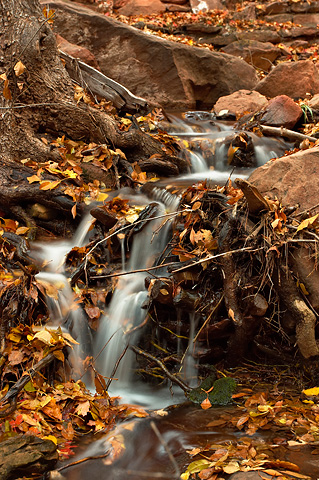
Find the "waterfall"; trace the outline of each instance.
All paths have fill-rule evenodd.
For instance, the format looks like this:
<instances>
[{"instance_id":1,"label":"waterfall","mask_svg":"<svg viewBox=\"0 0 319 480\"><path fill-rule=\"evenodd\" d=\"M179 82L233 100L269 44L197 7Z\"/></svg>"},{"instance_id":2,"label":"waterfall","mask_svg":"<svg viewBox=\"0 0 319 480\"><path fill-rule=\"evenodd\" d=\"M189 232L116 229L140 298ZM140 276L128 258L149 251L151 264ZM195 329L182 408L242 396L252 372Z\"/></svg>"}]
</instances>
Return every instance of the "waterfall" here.
<instances>
[{"instance_id":1,"label":"waterfall","mask_svg":"<svg viewBox=\"0 0 319 480\"><path fill-rule=\"evenodd\" d=\"M115 292L112 297L107 313L101 320L100 326L95 344L94 353L98 372L110 379L115 369L114 378L119 380L113 380L110 389L118 391L128 386L131 378L135 355L127 346L137 342L141 331L139 327L145 320L147 313L143 306L147 299L147 293L144 283L147 273L139 272L121 276ZM168 228L168 223L160 228L163 221L162 217L150 220L143 230L134 236L132 248L126 271L131 272L151 267L157 255L161 253L167 242ZM165 214L164 204L158 204L157 211L157 217Z\"/></svg>"}]
</instances>

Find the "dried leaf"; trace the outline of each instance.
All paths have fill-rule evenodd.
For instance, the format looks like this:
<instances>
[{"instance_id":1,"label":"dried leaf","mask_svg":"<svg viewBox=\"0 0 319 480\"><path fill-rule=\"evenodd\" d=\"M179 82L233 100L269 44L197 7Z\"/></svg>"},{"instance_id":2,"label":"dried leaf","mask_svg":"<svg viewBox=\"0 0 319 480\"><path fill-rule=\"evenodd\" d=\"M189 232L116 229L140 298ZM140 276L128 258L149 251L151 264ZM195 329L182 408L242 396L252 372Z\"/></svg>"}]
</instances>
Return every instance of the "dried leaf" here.
<instances>
[{"instance_id":1,"label":"dried leaf","mask_svg":"<svg viewBox=\"0 0 319 480\"><path fill-rule=\"evenodd\" d=\"M314 226L319 216L319 214L317 214L301 222L299 226L297 227L297 231Z\"/></svg>"},{"instance_id":2,"label":"dried leaf","mask_svg":"<svg viewBox=\"0 0 319 480\"><path fill-rule=\"evenodd\" d=\"M19 76L24 73L24 72L26 68L24 64L20 61L19 61L15 64L14 69L15 74L17 77Z\"/></svg>"}]
</instances>

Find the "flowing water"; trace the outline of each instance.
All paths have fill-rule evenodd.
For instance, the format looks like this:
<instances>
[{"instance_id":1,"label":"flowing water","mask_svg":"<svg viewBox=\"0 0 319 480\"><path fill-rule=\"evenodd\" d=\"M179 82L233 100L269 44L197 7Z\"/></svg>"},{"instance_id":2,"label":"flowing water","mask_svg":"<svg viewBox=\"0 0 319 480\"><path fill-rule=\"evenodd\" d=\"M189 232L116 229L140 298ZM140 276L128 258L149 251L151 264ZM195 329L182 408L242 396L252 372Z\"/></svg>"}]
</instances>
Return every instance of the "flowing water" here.
<instances>
[{"instance_id":1,"label":"flowing water","mask_svg":"<svg viewBox=\"0 0 319 480\"><path fill-rule=\"evenodd\" d=\"M185 397L179 389L173 398L168 388L156 389L132 381L135 363L135 356L128 346L137 342L143 330L140 328L148 315L144 307L147 297L145 282L146 273L134 273L121 276L114 293L106 314L101 320L99 329L92 339L84 314L80 309L72 310L73 294L64 273L63 264L65 255L72 247L85 244L91 220L89 217L84 220L72 242L63 242L47 245L37 245L38 258L48 263L43 273L38 274L38 281L54 284L59 294L48 299L48 305L52 315L52 326L61 325L69 330L81 345L73 354L83 356L91 353L95 357L97 370L108 379L112 380L109 389L112 395L120 394L125 402L133 402L153 408L159 408L170 404L179 403ZM179 203L179 198L169 193L164 187L168 185L188 184L205 179L218 184L225 184L230 175L247 177L251 170L234 170L228 165L225 138L235 133L231 125L212 123L210 118L201 117L193 112L183 121L175 117L171 117L170 132L187 142L191 141L203 146L202 139L209 141L209 147L213 153L208 161L198 147L191 155L192 165L192 173L177 179L171 179L158 183L151 189L150 194L156 201L156 213L143 230L134 236L131 251L127 251L127 244L124 238L120 239L123 271L130 272L151 267L168 242L170 229L169 223ZM171 470L163 444L158 440L154 443L154 431L146 430L143 439L143 450L136 445L124 458L122 464L116 463L113 469L103 466L103 472L90 464L69 470L64 475L68 480L101 479L124 479L128 468L141 471L137 476L130 475L129 478L146 478L150 480L157 478L155 472L167 470L169 475L158 478L173 478ZM190 329L188 346L185 352L181 352L180 340L177 340L176 350L183 354L183 367L184 379L194 386L196 382L196 366L192 349L197 319L195 313L190 313ZM280 156L288 146L279 140L261 138L252 135L257 166L264 163L271 158ZM163 430L165 441L176 454L194 445L195 439L189 440L184 428L174 426ZM108 450L108 439L103 439L92 444L83 456ZM193 434L207 441L207 435L213 438L215 433L211 431L201 431L193 425ZM165 276L167 272L163 269L156 272L156 276ZM144 196L137 201L146 203L151 201ZM223 432L223 438L227 438L227 432ZM149 468L153 472L145 475Z\"/></svg>"}]
</instances>

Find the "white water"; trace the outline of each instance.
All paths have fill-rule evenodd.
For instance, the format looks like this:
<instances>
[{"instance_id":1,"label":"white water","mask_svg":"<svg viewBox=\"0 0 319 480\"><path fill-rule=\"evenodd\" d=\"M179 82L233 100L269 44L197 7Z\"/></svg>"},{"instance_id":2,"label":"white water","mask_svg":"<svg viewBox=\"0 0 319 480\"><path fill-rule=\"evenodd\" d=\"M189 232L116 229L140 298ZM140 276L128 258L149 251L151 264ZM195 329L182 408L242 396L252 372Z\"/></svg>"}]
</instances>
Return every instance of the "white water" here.
<instances>
[{"instance_id":1,"label":"white water","mask_svg":"<svg viewBox=\"0 0 319 480\"><path fill-rule=\"evenodd\" d=\"M94 351L98 372L108 378L112 378L112 373L118 361L119 363L109 390L118 392L128 387L132 376L132 369L135 365L135 354L126 346L131 343L135 345L142 331L138 327L146 320L147 312L143 306L147 299L147 293L144 283L145 279L148 274L143 272L131 274L121 277L114 293L106 315L101 320ZM163 223L163 218L150 220L140 233L134 235L133 244L126 271L128 272L147 268L152 266L156 256L160 254L167 242L168 224L159 228ZM165 207L159 203L156 216L165 215ZM125 356L119 361L125 351ZM157 270L156 275L161 274Z\"/></svg>"}]
</instances>

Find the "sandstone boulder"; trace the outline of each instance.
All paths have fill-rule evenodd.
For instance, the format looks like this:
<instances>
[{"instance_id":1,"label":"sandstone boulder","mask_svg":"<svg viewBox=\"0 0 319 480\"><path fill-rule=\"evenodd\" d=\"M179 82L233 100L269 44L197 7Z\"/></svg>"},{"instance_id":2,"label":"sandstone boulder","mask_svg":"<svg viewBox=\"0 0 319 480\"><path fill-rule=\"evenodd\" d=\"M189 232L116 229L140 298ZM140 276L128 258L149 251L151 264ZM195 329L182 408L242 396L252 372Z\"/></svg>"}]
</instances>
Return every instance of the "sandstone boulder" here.
<instances>
[{"instance_id":1,"label":"sandstone boulder","mask_svg":"<svg viewBox=\"0 0 319 480\"><path fill-rule=\"evenodd\" d=\"M255 170L249 178L249 182L256 186L261 193L272 198L276 197L281 201L284 206L293 206L299 204L297 213L313 207L318 203L319 193L319 147L314 147L278 159L272 160ZM311 211L315 214L319 209Z\"/></svg>"},{"instance_id":2,"label":"sandstone boulder","mask_svg":"<svg viewBox=\"0 0 319 480\"><path fill-rule=\"evenodd\" d=\"M49 1L50 7L55 9L55 18L54 27L56 31L70 42L87 48L94 53L102 71L105 75L122 84L136 95L146 98L150 103L160 105L166 108L178 110L189 109L204 109L211 108L221 96L227 95L239 89L253 89L257 83L256 70L241 59L222 53L216 53L209 50L171 42L157 37L148 35L134 28L103 15L94 12L82 6L63 1Z\"/></svg>"},{"instance_id":3,"label":"sandstone boulder","mask_svg":"<svg viewBox=\"0 0 319 480\"><path fill-rule=\"evenodd\" d=\"M317 68L311 60L301 60L297 62L286 62L278 64L265 78L258 83L255 89L262 94L269 97L274 97L278 95L286 95L294 99L305 98L307 93L313 95L319 92L319 73Z\"/></svg>"},{"instance_id":4,"label":"sandstone boulder","mask_svg":"<svg viewBox=\"0 0 319 480\"><path fill-rule=\"evenodd\" d=\"M264 125L272 126L277 127L281 126L289 129L293 128L298 121L301 117L303 113L301 107L297 104L289 97L285 95L277 96L270 100L263 113L260 119L260 123Z\"/></svg>"},{"instance_id":5,"label":"sandstone boulder","mask_svg":"<svg viewBox=\"0 0 319 480\"><path fill-rule=\"evenodd\" d=\"M252 113L257 111L261 109L268 104L268 99L256 91L246 90L240 90L229 95L219 98L214 107L214 112L217 116L221 115L221 112L227 112L231 115L237 117L241 116L246 113Z\"/></svg>"},{"instance_id":6,"label":"sandstone boulder","mask_svg":"<svg viewBox=\"0 0 319 480\"><path fill-rule=\"evenodd\" d=\"M271 67L273 62L281 55L281 50L277 47L275 47L272 43L268 42L265 43L254 40L240 40L232 43L223 48L222 51L229 54L243 58L246 62L252 65L265 71L269 71Z\"/></svg>"}]
</instances>

